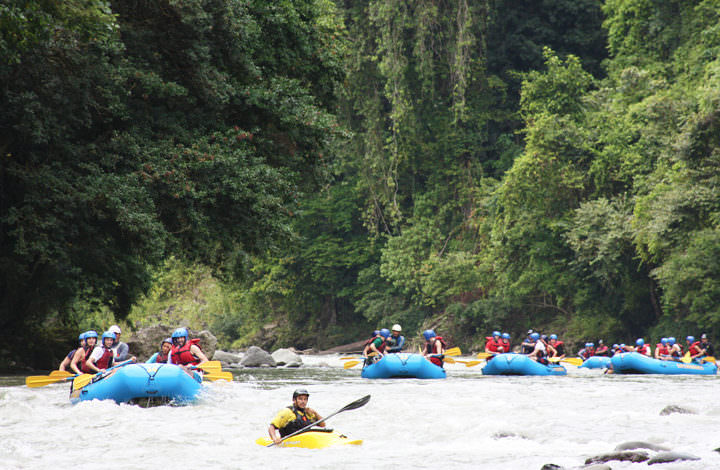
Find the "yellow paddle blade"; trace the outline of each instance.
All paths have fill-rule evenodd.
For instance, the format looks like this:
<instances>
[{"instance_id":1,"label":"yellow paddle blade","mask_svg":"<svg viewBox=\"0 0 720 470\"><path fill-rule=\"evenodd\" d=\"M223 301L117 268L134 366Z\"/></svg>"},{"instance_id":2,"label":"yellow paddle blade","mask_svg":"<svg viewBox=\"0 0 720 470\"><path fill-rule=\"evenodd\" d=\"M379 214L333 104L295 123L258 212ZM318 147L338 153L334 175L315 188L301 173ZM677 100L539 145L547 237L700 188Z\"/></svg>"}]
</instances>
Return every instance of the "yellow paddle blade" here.
<instances>
[{"instance_id":1,"label":"yellow paddle blade","mask_svg":"<svg viewBox=\"0 0 720 470\"><path fill-rule=\"evenodd\" d=\"M203 378L212 381L221 380L225 380L231 382L233 381L233 377L232 372L222 371L215 373L209 373L203 374Z\"/></svg>"},{"instance_id":2,"label":"yellow paddle blade","mask_svg":"<svg viewBox=\"0 0 720 470\"><path fill-rule=\"evenodd\" d=\"M685 353L681 360L683 363L689 363L692 361L691 356L689 351Z\"/></svg>"},{"instance_id":3,"label":"yellow paddle blade","mask_svg":"<svg viewBox=\"0 0 720 470\"><path fill-rule=\"evenodd\" d=\"M475 356L479 359L486 359L495 355L496 354L484 352L480 352Z\"/></svg>"},{"instance_id":4,"label":"yellow paddle blade","mask_svg":"<svg viewBox=\"0 0 720 470\"><path fill-rule=\"evenodd\" d=\"M69 377L74 375L76 374L66 371L55 370L48 374L52 377Z\"/></svg>"},{"instance_id":5,"label":"yellow paddle blade","mask_svg":"<svg viewBox=\"0 0 720 470\"><path fill-rule=\"evenodd\" d=\"M40 376L30 376L26 378L26 386L30 388L36 388L41 387L66 380L68 378L59 376L54 377L46 375L42 375Z\"/></svg>"},{"instance_id":6,"label":"yellow paddle blade","mask_svg":"<svg viewBox=\"0 0 720 470\"><path fill-rule=\"evenodd\" d=\"M220 362L221 361L208 361L208 362L201 364L197 366L196 367L203 370L207 372L219 372L222 370L222 366Z\"/></svg>"},{"instance_id":7,"label":"yellow paddle blade","mask_svg":"<svg viewBox=\"0 0 720 470\"><path fill-rule=\"evenodd\" d=\"M340 360L347 360L356 359L359 357L357 356L349 356L347 357L341 357Z\"/></svg>"},{"instance_id":8,"label":"yellow paddle blade","mask_svg":"<svg viewBox=\"0 0 720 470\"><path fill-rule=\"evenodd\" d=\"M462 354L461 351L459 347L455 347L447 350L444 353L445 356L458 356Z\"/></svg>"},{"instance_id":9,"label":"yellow paddle blade","mask_svg":"<svg viewBox=\"0 0 720 470\"><path fill-rule=\"evenodd\" d=\"M85 386L89 384L92 380L94 376L93 374L82 374L73 379L73 383L72 387L76 390Z\"/></svg>"},{"instance_id":10,"label":"yellow paddle blade","mask_svg":"<svg viewBox=\"0 0 720 470\"><path fill-rule=\"evenodd\" d=\"M707 356L702 359L703 362L716 362L716 361L715 357L709 356Z\"/></svg>"},{"instance_id":11,"label":"yellow paddle blade","mask_svg":"<svg viewBox=\"0 0 720 470\"><path fill-rule=\"evenodd\" d=\"M465 363L466 367L472 367L485 362L486 361L480 360L476 361L469 361Z\"/></svg>"},{"instance_id":12,"label":"yellow paddle blade","mask_svg":"<svg viewBox=\"0 0 720 470\"><path fill-rule=\"evenodd\" d=\"M359 364L364 361L349 361L343 365L344 369L348 369L353 367Z\"/></svg>"},{"instance_id":13,"label":"yellow paddle blade","mask_svg":"<svg viewBox=\"0 0 720 470\"><path fill-rule=\"evenodd\" d=\"M583 361L582 359L578 358L562 358L564 359L556 358L549 358L547 359L551 362L565 362L573 365L578 366L582 365Z\"/></svg>"},{"instance_id":14,"label":"yellow paddle blade","mask_svg":"<svg viewBox=\"0 0 720 470\"><path fill-rule=\"evenodd\" d=\"M461 362L462 361L457 361L451 357L447 357L447 356L443 358L444 362L451 364L453 364L457 362Z\"/></svg>"}]
</instances>

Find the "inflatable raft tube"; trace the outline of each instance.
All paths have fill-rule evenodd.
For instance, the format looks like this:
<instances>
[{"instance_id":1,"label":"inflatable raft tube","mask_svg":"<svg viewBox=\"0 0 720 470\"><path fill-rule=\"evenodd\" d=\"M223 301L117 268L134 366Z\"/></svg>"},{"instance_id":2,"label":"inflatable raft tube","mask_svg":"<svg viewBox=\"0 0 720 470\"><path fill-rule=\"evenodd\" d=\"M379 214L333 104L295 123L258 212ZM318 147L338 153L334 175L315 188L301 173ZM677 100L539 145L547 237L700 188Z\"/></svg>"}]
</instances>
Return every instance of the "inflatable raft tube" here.
<instances>
[{"instance_id":1,"label":"inflatable raft tube","mask_svg":"<svg viewBox=\"0 0 720 470\"><path fill-rule=\"evenodd\" d=\"M399 354L386 354L378 361L363 368L361 376L368 379L387 378L407 378L430 379L442 379L446 378L446 371L441 367L437 366L419 354L397 353Z\"/></svg>"},{"instance_id":2,"label":"inflatable raft tube","mask_svg":"<svg viewBox=\"0 0 720 470\"><path fill-rule=\"evenodd\" d=\"M196 399L202 388L202 376L194 371L192 376L179 366L171 364L141 363L125 365L100 376L97 380L77 390L71 389L70 398L72 403L97 399L102 400L111 399L118 403L132 402L152 401L160 404L169 402L180 403L186 403Z\"/></svg>"},{"instance_id":3,"label":"inflatable raft tube","mask_svg":"<svg viewBox=\"0 0 720 470\"><path fill-rule=\"evenodd\" d=\"M602 368L608 368L611 362L611 358L606 356L593 356L582 362L584 363L578 367L582 368L595 369Z\"/></svg>"},{"instance_id":4,"label":"inflatable raft tube","mask_svg":"<svg viewBox=\"0 0 720 470\"><path fill-rule=\"evenodd\" d=\"M498 354L492 359L488 361L486 366L482 370L483 375L539 375L543 376L548 375L566 375L567 371L562 365L556 364L544 365L537 362L525 355L521 354L508 353L506 354Z\"/></svg>"},{"instance_id":5,"label":"inflatable raft tube","mask_svg":"<svg viewBox=\"0 0 720 470\"><path fill-rule=\"evenodd\" d=\"M613 372L619 374L652 374L675 375L713 375L717 373L717 366L710 362L701 364L693 362L687 363L672 361L663 361L646 356L635 352L618 354L612 357L611 361Z\"/></svg>"}]
</instances>

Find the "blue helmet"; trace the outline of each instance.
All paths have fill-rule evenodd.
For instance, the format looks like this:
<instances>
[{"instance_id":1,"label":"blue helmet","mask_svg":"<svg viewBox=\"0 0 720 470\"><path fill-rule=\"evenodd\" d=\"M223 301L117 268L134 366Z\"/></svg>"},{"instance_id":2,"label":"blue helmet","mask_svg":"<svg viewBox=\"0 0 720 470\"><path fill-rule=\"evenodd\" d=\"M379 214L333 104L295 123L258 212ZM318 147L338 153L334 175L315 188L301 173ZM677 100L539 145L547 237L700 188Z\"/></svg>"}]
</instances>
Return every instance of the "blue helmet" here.
<instances>
[{"instance_id":1,"label":"blue helmet","mask_svg":"<svg viewBox=\"0 0 720 470\"><path fill-rule=\"evenodd\" d=\"M511 339L511 337L509 333L503 333L502 336L503 339L509 339L507 340Z\"/></svg>"},{"instance_id":2,"label":"blue helmet","mask_svg":"<svg viewBox=\"0 0 720 470\"><path fill-rule=\"evenodd\" d=\"M674 345L676 343L676 339L674 337L670 337L668 338L668 342L670 345Z\"/></svg>"},{"instance_id":3,"label":"blue helmet","mask_svg":"<svg viewBox=\"0 0 720 470\"><path fill-rule=\"evenodd\" d=\"M642 347L645 343L643 338L638 338L636 341L636 345Z\"/></svg>"},{"instance_id":4,"label":"blue helmet","mask_svg":"<svg viewBox=\"0 0 720 470\"><path fill-rule=\"evenodd\" d=\"M179 328L178 328L172 333L171 337L173 338L177 338L184 337L187 339L189 338L189 334L187 329L183 327Z\"/></svg>"},{"instance_id":5,"label":"blue helmet","mask_svg":"<svg viewBox=\"0 0 720 470\"><path fill-rule=\"evenodd\" d=\"M163 343L167 343L172 345L173 344L172 342L172 338L166 338L162 340L161 345L161 347Z\"/></svg>"},{"instance_id":6,"label":"blue helmet","mask_svg":"<svg viewBox=\"0 0 720 470\"><path fill-rule=\"evenodd\" d=\"M374 330L372 334L373 337L377 337L380 333L380 330Z\"/></svg>"},{"instance_id":7,"label":"blue helmet","mask_svg":"<svg viewBox=\"0 0 720 470\"><path fill-rule=\"evenodd\" d=\"M102 341L103 341L107 338L109 338L113 339L113 342L116 338L116 334L110 331L107 331L103 333L102 337Z\"/></svg>"},{"instance_id":8,"label":"blue helmet","mask_svg":"<svg viewBox=\"0 0 720 470\"><path fill-rule=\"evenodd\" d=\"M619 348L623 349L627 346L623 343L621 343L619 346Z\"/></svg>"},{"instance_id":9,"label":"blue helmet","mask_svg":"<svg viewBox=\"0 0 720 470\"><path fill-rule=\"evenodd\" d=\"M696 342L695 341L695 340L694 336L687 336L686 341L690 343Z\"/></svg>"},{"instance_id":10,"label":"blue helmet","mask_svg":"<svg viewBox=\"0 0 720 470\"><path fill-rule=\"evenodd\" d=\"M616 344L613 344L612 348L615 349L619 348L619 345L615 343Z\"/></svg>"},{"instance_id":11,"label":"blue helmet","mask_svg":"<svg viewBox=\"0 0 720 470\"><path fill-rule=\"evenodd\" d=\"M79 341L85 340L86 336L86 333L84 332L80 334L78 338Z\"/></svg>"},{"instance_id":12,"label":"blue helmet","mask_svg":"<svg viewBox=\"0 0 720 470\"><path fill-rule=\"evenodd\" d=\"M661 338L661 343L662 345L666 345L668 342L668 338Z\"/></svg>"},{"instance_id":13,"label":"blue helmet","mask_svg":"<svg viewBox=\"0 0 720 470\"><path fill-rule=\"evenodd\" d=\"M585 343L585 348L589 348L592 347L592 343Z\"/></svg>"},{"instance_id":14,"label":"blue helmet","mask_svg":"<svg viewBox=\"0 0 720 470\"><path fill-rule=\"evenodd\" d=\"M98 335L97 332L93 330L90 330L85 333L85 339L94 338L98 339Z\"/></svg>"},{"instance_id":15,"label":"blue helmet","mask_svg":"<svg viewBox=\"0 0 720 470\"><path fill-rule=\"evenodd\" d=\"M493 337L500 336L501 336L501 333L498 331L493 331L492 335Z\"/></svg>"},{"instance_id":16,"label":"blue helmet","mask_svg":"<svg viewBox=\"0 0 720 470\"><path fill-rule=\"evenodd\" d=\"M558 338L556 334L552 334L548 337L552 340L557 340L557 338Z\"/></svg>"},{"instance_id":17,"label":"blue helmet","mask_svg":"<svg viewBox=\"0 0 720 470\"><path fill-rule=\"evenodd\" d=\"M540 335L536 332L534 332L530 334L530 338L535 341L537 341L540 337Z\"/></svg>"},{"instance_id":18,"label":"blue helmet","mask_svg":"<svg viewBox=\"0 0 720 470\"><path fill-rule=\"evenodd\" d=\"M432 338L437 336L435 332L431 329L430 329L423 331L423 335L426 341L428 341Z\"/></svg>"},{"instance_id":19,"label":"blue helmet","mask_svg":"<svg viewBox=\"0 0 720 470\"><path fill-rule=\"evenodd\" d=\"M385 328L384 328L380 330L380 336L387 338L389 337L391 333L389 329Z\"/></svg>"},{"instance_id":20,"label":"blue helmet","mask_svg":"<svg viewBox=\"0 0 720 470\"><path fill-rule=\"evenodd\" d=\"M594 347L594 343L593 342L589 342L591 343L588 343L590 348Z\"/></svg>"}]
</instances>

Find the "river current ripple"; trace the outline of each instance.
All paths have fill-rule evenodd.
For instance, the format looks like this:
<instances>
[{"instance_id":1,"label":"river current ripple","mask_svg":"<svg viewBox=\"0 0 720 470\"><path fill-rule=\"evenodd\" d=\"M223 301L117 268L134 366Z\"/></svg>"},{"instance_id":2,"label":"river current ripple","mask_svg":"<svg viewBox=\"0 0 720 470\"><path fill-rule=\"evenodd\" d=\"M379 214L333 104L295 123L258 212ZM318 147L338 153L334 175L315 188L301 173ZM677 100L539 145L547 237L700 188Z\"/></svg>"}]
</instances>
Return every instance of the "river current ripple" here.
<instances>
[{"instance_id":1,"label":"river current ripple","mask_svg":"<svg viewBox=\"0 0 720 470\"><path fill-rule=\"evenodd\" d=\"M359 366L345 371L338 356L304 356L305 365L298 369L249 369L237 371L233 384L210 383L200 402L191 406L143 408L104 401L69 404L67 383L31 389L24 386L22 377L0 377L0 469L78 469L85 466L129 469L195 468L210 469L362 469L373 467L476 469L539 469L548 462L568 467L581 466L586 458L613 450L621 442L643 440L701 457L701 462L683 462L649 467L644 464L609 462L612 469L672 468L676 470L720 467L720 436L717 425L720 415L718 376L607 376L600 370L586 370L568 366L568 377L483 377L478 366L447 365L448 380L361 380ZM327 424L352 438L364 439L363 445L316 450L259 447L254 440L266 434L267 425L276 411L290 403L292 391L300 386L311 390L310 405L326 416L368 393L373 397L365 407L337 414ZM668 405L681 406L692 413L659 414Z\"/></svg>"}]
</instances>

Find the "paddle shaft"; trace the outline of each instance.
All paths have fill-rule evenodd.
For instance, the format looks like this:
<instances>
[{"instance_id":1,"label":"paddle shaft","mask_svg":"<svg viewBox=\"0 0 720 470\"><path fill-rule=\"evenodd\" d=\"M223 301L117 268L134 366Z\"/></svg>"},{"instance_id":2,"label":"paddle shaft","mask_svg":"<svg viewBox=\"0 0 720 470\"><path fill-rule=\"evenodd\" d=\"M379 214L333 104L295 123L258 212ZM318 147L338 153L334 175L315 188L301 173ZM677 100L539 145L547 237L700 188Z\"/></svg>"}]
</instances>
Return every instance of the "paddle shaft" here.
<instances>
[{"instance_id":1,"label":"paddle shaft","mask_svg":"<svg viewBox=\"0 0 720 470\"><path fill-rule=\"evenodd\" d=\"M133 359L129 359L124 361L105 370L92 375L90 374L83 374L78 376L74 378L73 383L73 389L82 388L91 383L107 376L108 372L118 368L129 364L133 362Z\"/></svg>"},{"instance_id":2,"label":"paddle shaft","mask_svg":"<svg viewBox=\"0 0 720 470\"><path fill-rule=\"evenodd\" d=\"M281 439L281 442L286 440L289 438L301 433L305 431L313 426L317 425L342 412L349 410L356 409L365 405L369 401L371 396L368 395L349 404L337 411L331 414L326 417L312 423L302 428L301 429L286 436ZM276 443L273 442L266 447L272 447Z\"/></svg>"}]
</instances>

